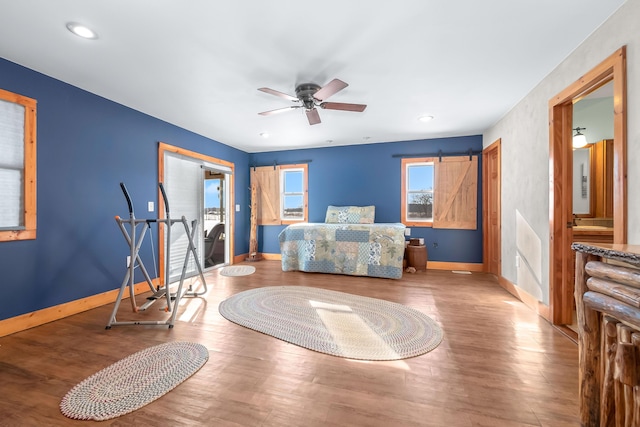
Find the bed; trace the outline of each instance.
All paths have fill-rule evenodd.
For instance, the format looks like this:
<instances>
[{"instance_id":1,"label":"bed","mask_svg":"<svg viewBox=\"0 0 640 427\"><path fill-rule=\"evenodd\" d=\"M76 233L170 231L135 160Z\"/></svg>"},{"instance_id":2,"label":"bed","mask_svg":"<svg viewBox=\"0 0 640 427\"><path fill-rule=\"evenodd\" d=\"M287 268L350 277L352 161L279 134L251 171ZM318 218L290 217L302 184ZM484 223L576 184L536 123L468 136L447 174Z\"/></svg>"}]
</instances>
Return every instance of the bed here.
<instances>
[{"instance_id":1,"label":"bed","mask_svg":"<svg viewBox=\"0 0 640 427\"><path fill-rule=\"evenodd\" d=\"M289 225L279 235L282 265L283 271L296 271L330 273L398 279L402 277L405 242L404 232L405 226L400 223L373 223L373 207L338 207L330 206L327 211L326 223L300 223Z\"/></svg>"}]
</instances>

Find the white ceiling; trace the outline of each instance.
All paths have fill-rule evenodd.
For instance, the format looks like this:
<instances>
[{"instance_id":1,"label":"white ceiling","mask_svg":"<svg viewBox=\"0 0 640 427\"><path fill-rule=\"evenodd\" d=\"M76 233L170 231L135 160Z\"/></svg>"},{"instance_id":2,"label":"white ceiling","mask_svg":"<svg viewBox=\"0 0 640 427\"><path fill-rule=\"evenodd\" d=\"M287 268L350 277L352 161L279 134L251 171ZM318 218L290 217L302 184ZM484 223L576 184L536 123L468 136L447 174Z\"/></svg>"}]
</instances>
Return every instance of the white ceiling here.
<instances>
[{"instance_id":1,"label":"white ceiling","mask_svg":"<svg viewBox=\"0 0 640 427\"><path fill-rule=\"evenodd\" d=\"M410 0L361 2L329 0L314 3L291 0L102 0L0 0L0 57L22 65L225 144L250 152L383 142L479 134L496 122L611 15L625 0ZM322 123L310 127L302 108L273 116L259 116L258 112L290 106L290 101L257 91L263 86L293 95L297 83L311 82L323 85L336 77L350 84L329 101L368 104L364 113L320 110ZM86 24L99 34L98 40L84 40L70 33L65 26L69 20ZM425 113L436 117L429 124L417 120ZM262 131L271 134L267 140L259 136Z\"/></svg>"}]
</instances>

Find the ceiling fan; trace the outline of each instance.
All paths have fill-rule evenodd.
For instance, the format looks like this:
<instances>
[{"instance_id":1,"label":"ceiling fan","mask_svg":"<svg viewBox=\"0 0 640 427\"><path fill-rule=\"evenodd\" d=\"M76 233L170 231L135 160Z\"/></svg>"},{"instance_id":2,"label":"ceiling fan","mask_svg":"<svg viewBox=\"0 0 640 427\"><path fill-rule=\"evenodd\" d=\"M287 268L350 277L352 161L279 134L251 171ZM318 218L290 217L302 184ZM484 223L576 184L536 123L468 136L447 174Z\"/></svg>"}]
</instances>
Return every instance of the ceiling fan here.
<instances>
[{"instance_id":1,"label":"ceiling fan","mask_svg":"<svg viewBox=\"0 0 640 427\"><path fill-rule=\"evenodd\" d=\"M318 124L321 122L317 107L324 109L360 112L365 111L366 105L360 104L329 102L325 102L328 98L347 87L348 84L338 79L334 79L322 87L313 83L307 83L299 84L295 90L296 96L292 96L276 90L264 87L257 90L286 99L299 104L288 107L262 112L257 114L265 116L300 108L304 108L310 125Z\"/></svg>"}]
</instances>

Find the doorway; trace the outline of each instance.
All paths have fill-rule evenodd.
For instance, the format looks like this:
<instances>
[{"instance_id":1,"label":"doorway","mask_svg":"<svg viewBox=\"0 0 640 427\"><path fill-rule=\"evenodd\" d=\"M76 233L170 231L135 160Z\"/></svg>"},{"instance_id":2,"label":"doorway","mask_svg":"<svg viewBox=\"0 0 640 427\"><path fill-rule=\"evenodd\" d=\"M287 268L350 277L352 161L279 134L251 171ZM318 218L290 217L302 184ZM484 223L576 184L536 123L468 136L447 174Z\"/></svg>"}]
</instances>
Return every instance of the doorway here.
<instances>
[{"instance_id":1,"label":"doorway","mask_svg":"<svg viewBox=\"0 0 640 427\"><path fill-rule=\"evenodd\" d=\"M581 99L609 82L613 83L614 122L613 129L613 243L626 243L627 228L626 213L627 209L626 192L626 50L624 46L549 101L550 127L550 238L549 283L550 321L556 325L570 325L573 320L574 261L571 246L573 238L573 152L572 148L573 130L573 105Z\"/></svg>"},{"instance_id":2,"label":"doorway","mask_svg":"<svg viewBox=\"0 0 640 427\"><path fill-rule=\"evenodd\" d=\"M227 207L226 195L228 191L226 188L226 175L224 172L205 167L203 173L204 183L203 190L203 211L204 241L204 268L208 268L228 263L228 251L226 248L226 241Z\"/></svg>"},{"instance_id":3,"label":"doorway","mask_svg":"<svg viewBox=\"0 0 640 427\"><path fill-rule=\"evenodd\" d=\"M222 211L219 211L218 219L222 221L224 231L222 234L224 246L224 263L233 263L234 243L234 210L225 208L234 205L233 195L234 167L233 163L160 142L158 152L158 180L163 183L170 197L171 215L178 218L183 215L190 220L197 219L198 225L193 238L201 265L205 268L205 195L205 179L207 172L217 176L220 186L219 193L222 197ZM166 247L167 243L164 230L161 226L158 233L159 237L159 268L161 281L165 276L165 267L169 268L171 282L175 274L179 274L186 252L186 246L182 250L180 239L184 240L178 227L171 235L172 242L171 253L172 259L165 262ZM196 268L193 262L188 267L187 276L195 274ZM164 208L160 197L159 210L159 216L163 218ZM211 230L206 230L208 235Z\"/></svg>"}]
</instances>

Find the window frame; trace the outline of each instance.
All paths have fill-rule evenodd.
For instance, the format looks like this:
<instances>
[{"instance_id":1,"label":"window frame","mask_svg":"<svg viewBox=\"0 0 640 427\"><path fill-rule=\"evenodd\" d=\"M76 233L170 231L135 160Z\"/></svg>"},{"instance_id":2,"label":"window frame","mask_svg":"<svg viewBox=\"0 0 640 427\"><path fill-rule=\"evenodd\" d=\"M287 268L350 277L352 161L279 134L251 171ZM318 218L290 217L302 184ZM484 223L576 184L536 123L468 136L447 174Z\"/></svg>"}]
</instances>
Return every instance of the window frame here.
<instances>
[{"instance_id":1,"label":"window frame","mask_svg":"<svg viewBox=\"0 0 640 427\"><path fill-rule=\"evenodd\" d=\"M401 158L401 165L402 176L401 189L401 221L405 226L422 227L433 227L433 217L435 202L435 163L438 159L431 157L422 157L418 158ZM434 173L433 180L433 189L430 191L432 195L432 216L430 220L422 220L408 219L408 210L407 208L409 189L408 175L410 166L421 165L432 165Z\"/></svg>"},{"instance_id":2,"label":"window frame","mask_svg":"<svg viewBox=\"0 0 640 427\"><path fill-rule=\"evenodd\" d=\"M308 187L307 183L308 179L308 164L293 164L291 165L280 165L279 168L280 194L280 220L282 225L304 222L308 222ZM303 197L303 212L301 218L291 219L289 218L285 219L284 214L284 202L286 194L284 189L285 181L284 177L287 172L291 172L294 171L302 171L302 193L295 193L295 195L301 194Z\"/></svg>"},{"instance_id":3,"label":"window frame","mask_svg":"<svg viewBox=\"0 0 640 427\"><path fill-rule=\"evenodd\" d=\"M37 220L36 209L36 164L36 145L37 101L33 99L1 89L0 90L0 100L12 103L18 104L24 107L24 154L22 199L23 205L23 216L22 221L24 225L16 227L0 230L0 241L31 240L36 239Z\"/></svg>"}]
</instances>

